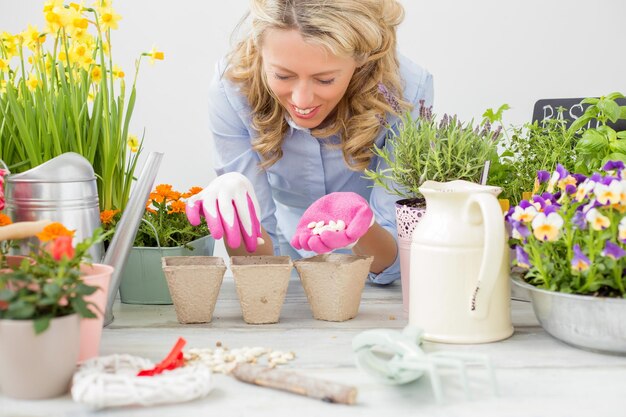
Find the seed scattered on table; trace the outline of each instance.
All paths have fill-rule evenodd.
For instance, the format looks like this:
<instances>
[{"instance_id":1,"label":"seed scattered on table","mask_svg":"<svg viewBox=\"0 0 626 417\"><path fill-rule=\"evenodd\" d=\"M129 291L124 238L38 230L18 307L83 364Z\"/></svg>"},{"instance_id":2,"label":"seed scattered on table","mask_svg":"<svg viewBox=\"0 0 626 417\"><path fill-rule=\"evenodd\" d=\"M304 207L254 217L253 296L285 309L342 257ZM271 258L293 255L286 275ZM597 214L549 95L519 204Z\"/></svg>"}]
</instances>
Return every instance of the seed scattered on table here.
<instances>
[{"instance_id":1,"label":"seed scattered on table","mask_svg":"<svg viewBox=\"0 0 626 417\"><path fill-rule=\"evenodd\" d=\"M219 342L216 342L217 349L205 348L192 348L184 352L184 359L189 363L201 363L211 368L213 372L228 374L238 363L265 364L270 368L274 368L278 365L286 364L295 358L295 353L291 351L287 352L280 351L258 346L256 347L245 347L230 350Z\"/></svg>"}]
</instances>

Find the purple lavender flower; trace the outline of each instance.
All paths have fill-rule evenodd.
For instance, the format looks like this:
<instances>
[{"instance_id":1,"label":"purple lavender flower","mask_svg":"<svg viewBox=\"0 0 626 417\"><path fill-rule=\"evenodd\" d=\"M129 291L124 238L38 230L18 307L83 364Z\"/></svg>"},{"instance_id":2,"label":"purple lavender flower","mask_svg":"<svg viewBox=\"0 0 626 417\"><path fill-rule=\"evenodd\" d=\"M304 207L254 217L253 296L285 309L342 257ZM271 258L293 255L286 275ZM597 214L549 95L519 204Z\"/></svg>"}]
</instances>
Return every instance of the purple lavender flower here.
<instances>
[{"instance_id":1,"label":"purple lavender flower","mask_svg":"<svg viewBox=\"0 0 626 417\"><path fill-rule=\"evenodd\" d=\"M515 246L516 252L516 262L518 266L528 269L531 265L529 259L529 257L525 250L519 245Z\"/></svg>"},{"instance_id":2,"label":"purple lavender flower","mask_svg":"<svg viewBox=\"0 0 626 417\"><path fill-rule=\"evenodd\" d=\"M580 244L575 244L573 248L574 252L574 256L571 262L572 271L573 270L577 272L581 272L585 271L589 269L590 261L588 257L584 255L579 245Z\"/></svg>"},{"instance_id":3,"label":"purple lavender flower","mask_svg":"<svg viewBox=\"0 0 626 417\"><path fill-rule=\"evenodd\" d=\"M432 106L426 107L425 104L425 100L421 99L423 100L419 100L419 117L424 120L431 121L433 116L432 115Z\"/></svg>"},{"instance_id":4,"label":"purple lavender flower","mask_svg":"<svg viewBox=\"0 0 626 417\"><path fill-rule=\"evenodd\" d=\"M602 168L602 170L607 171L611 171L615 170L620 171L624 169L625 167L623 162L618 160L614 161L608 161Z\"/></svg>"},{"instance_id":5,"label":"purple lavender flower","mask_svg":"<svg viewBox=\"0 0 626 417\"><path fill-rule=\"evenodd\" d=\"M602 252L602 255L611 258L615 260L617 260L625 256L626 255L626 251L623 249L618 245L609 241L607 241L605 247Z\"/></svg>"},{"instance_id":6,"label":"purple lavender flower","mask_svg":"<svg viewBox=\"0 0 626 417\"><path fill-rule=\"evenodd\" d=\"M402 109L397 99L387 88L384 84L379 82L378 85L378 91L380 92L396 114L402 114Z\"/></svg>"},{"instance_id":7,"label":"purple lavender flower","mask_svg":"<svg viewBox=\"0 0 626 417\"><path fill-rule=\"evenodd\" d=\"M549 180L550 178L550 173L547 171L543 170L539 170L538 172L537 170L537 178L540 184L541 184Z\"/></svg>"}]
</instances>

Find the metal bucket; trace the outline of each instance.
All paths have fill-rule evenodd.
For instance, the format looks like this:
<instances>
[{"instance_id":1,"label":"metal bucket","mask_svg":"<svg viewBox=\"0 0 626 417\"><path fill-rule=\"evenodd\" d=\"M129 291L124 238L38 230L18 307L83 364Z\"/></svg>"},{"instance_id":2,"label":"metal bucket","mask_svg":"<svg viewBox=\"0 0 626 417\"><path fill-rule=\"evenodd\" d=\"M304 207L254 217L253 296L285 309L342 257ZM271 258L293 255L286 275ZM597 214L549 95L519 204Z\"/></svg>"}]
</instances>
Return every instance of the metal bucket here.
<instances>
[{"instance_id":1,"label":"metal bucket","mask_svg":"<svg viewBox=\"0 0 626 417\"><path fill-rule=\"evenodd\" d=\"M69 152L54 158L28 171L19 174L9 175L6 179L6 211L14 222L23 221L33 221L46 219L61 223L70 230L75 230L75 243L90 237L97 228L101 226L98 194L95 175L92 165L80 154ZM100 262L103 256L103 244L91 246L89 251L94 262ZM29 243L37 244L37 238L32 238L21 241L19 252L25 254L30 251Z\"/></svg>"}]
</instances>

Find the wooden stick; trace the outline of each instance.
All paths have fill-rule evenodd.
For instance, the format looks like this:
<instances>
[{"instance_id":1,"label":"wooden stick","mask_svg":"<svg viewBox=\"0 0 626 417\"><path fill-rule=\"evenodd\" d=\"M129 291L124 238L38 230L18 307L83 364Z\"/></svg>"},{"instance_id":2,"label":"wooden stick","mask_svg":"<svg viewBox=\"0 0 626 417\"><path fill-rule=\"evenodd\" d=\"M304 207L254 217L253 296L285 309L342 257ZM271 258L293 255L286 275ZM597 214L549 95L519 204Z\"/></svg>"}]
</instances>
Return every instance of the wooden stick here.
<instances>
[{"instance_id":1,"label":"wooden stick","mask_svg":"<svg viewBox=\"0 0 626 417\"><path fill-rule=\"evenodd\" d=\"M38 221L32 221L18 222L0 227L0 241L14 239L22 239L34 236L42 231L52 221L48 220L40 220Z\"/></svg>"},{"instance_id":2,"label":"wooden stick","mask_svg":"<svg viewBox=\"0 0 626 417\"><path fill-rule=\"evenodd\" d=\"M329 381L306 376L290 371L278 369L273 369L257 365L245 363L239 363L230 373L239 380L256 385L283 390L302 395L323 400L331 403L354 404L356 400L357 392L356 387L346 385Z\"/></svg>"}]
</instances>

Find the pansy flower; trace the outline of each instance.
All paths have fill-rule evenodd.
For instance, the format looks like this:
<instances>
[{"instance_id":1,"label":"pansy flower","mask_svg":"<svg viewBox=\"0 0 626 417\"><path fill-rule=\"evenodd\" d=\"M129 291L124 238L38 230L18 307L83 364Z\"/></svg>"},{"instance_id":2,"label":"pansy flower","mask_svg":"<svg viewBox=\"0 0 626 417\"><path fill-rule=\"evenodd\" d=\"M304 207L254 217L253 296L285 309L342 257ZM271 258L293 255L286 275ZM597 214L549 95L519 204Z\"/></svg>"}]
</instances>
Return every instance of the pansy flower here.
<instances>
[{"instance_id":1,"label":"pansy flower","mask_svg":"<svg viewBox=\"0 0 626 417\"><path fill-rule=\"evenodd\" d=\"M598 202L604 205L610 205L619 203L621 199L622 190L622 186L618 180L613 180L607 185L601 182L595 186L594 193L596 198Z\"/></svg>"},{"instance_id":2,"label":"pansy flower","mask_svg":"<svg viewBox=\"0 0 626 417\"><path fill-rule=\"evenodd\" d=\"M516 263L519 267L527 269L530 268L531 264L530 265L529 257L525 250L519 245L517 245L515 249L516 249Z\"/></svg>"},{"instance_id":3,"label":"pansy flower","mask_svg":"<svg viewBox=\"0 0 626 417\"><path fill-rule=\"evenodd\" d=\"M609 172L609 173L614 171L621 172L624 168L625 167L623 162L618 160L614 161L608 161L602 168L605 172Z\"/></svg>"},{"instance_id":4,"label":"pansy flower","mask_svg":"<svg viewBox=\"0 0 626 417\"><path fill-rule=\"evenodd\" d=\"M607 241L603 250L602 253L603 256L611 258L615 260L617 260L625 256L626 255L626 251L618 245L614 243L613 242Z\"/></svg>"},{"instance_id":5,"label":"pansy flower","mask_svg":"<svg viewBox=\"0 0 626 417\"><path fill-rule=\"evenodd\" d=\"M538 212L535 206L529 204L525 209L520 206L515 206L514 211L510 217L514 220L521 222L528 222L532 221L535 216Z\"/></svg>"},{"instance_id":6,"label":"pansy flower","mask_svg":"<svg viewBox=\"0 0 626 417\"><path fill-rule=\"evenodd\" d=\"M575 244L573 248L574 254L573 258L571 261L571 266L573 271L577 272L581 272L585 271L589 269L590 261L588 257L583 253L579 245Z\"/></svg>"},{"instance_id":7,"label":"pansy flower","mask_svg":"<svg viewBox=\"0 0 626 417\"><path fill-rule=\"evenodd\" d=\"M575 196L575 200L579 202L583 201L594 189L596 185L596 182L589 179L584 182L578 186L577 191Z\"/></svg>"},{"instance_id":8,"label":"pansy flower","mask_svg":"<svg viewBox=\"0 0 626 417\"><path fill-rule=\"evenodd\" d=\"M620 242L625 243L626 243L626 216L621 219L621 220L618 226L618 238Z\"/></svg>"},{"instance_id":9,"label":"pansy flower","mask_svg":"<svg viewBox=\"0 0 626 417\"><path fill-rule=\"evenodd\" d=\"M553 173L548 183L547 187L547 191L551 193L554 191L555 187L559 181L560 180L565 180L568 176L569 174L567 170L561 164L557 164L556 170Z\"/></svg>"},{"instance_id":10,"label":"pansy flower","mask_svg":"<svg viewBox=\"0 0 626 417\"><path fill-rule=\"evenodd\" d=\"M560 230L562 227L564 222L562 217L557 213L555 212L547 214L539 212L532 221L533 234L538 240L545 241L554 241L558 238Z\"/></svg>"},{"instance_id":11,"label":"pansy flower","mask_svg":"<svg viewBox=\"0 0 626 417\"><path fill-rule=\"evenodd\" d=\"M586 219L590 225L593 229L598 231L603 230L609 227L611 223L609 218L601 214L597 208L591 208L586 214Z\"/></svg>"},{"instance_id":12,"label":"pansy flower","mask_svg":"<svg viewBox=\"0 0 626 417\"><path fill-rule=\"evenodd\" d=\"M513 220L511 223L512 227L512 238L520 240L524 240L530 235L530 231L527 225L521 221L517 221Z\"/></svg>"}]
</instances>

